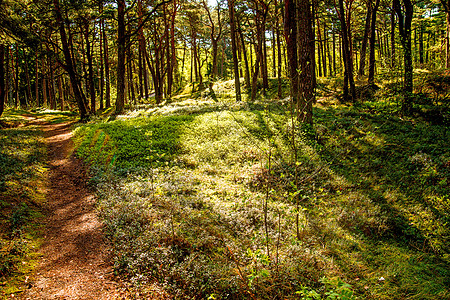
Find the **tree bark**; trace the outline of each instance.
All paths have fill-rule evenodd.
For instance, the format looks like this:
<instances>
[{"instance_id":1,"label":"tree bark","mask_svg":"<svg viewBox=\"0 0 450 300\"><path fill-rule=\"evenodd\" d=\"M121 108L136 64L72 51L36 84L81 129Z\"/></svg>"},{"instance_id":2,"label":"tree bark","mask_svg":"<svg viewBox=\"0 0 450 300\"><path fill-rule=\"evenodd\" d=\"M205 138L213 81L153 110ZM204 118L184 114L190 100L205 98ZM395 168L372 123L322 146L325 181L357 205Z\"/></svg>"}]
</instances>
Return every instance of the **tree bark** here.
<instances>
[{"instance_id":1,"label":"tree bark","mask_svg":"<svg viewBox=\"0 0 450 300\"><path fill-rule=\"evenodd\" d=\"M299 100L297 106L297 113L298 119L304 123L312 124L313 120L312 115L312 105L314 101L314 70L312 62L312 53L315 49L314 44L314 39L312 19L311 5L309 0L299 0L298 33L298 44L299 48L298 50L299 68L301 76L299 78Z\"/></svg>"},{"instance_id":2,"label":"tree bark","mask_svg":"<svg viewBox=\"0 0 450 300\"><path fill-rule=\"evenodd\" d=\"M56 21L59 27L60 36L63 48L63 52L65 60L65 65L64 67L67 72L69 76L74 94L75 99L78 107L81 120L87 119L89 115L85 103L85 98L83 93L79 87L79 82L74 68L73 61L70 50L70 46L67 39L65 28L63 21L61 10L59 4L59 0L53 0L54 9L56 17Z\"/></svg>"},{"instance_id":3,"label":"tree bark","mask_svg":"<svg viewBox=\"0 0 450 300\"><path fill-rule=\"evenodd\" d=\"M344 66L344 101L349 101L348 88L348 84L350 85L351 101L356 101L356 96L355 87L353 73L353 62L351 49L351 45L348 26L346 18L346 13L344 9L343 0L339 0L339 16L341 25L342 35L342 47ZM347 14L347 18L349 18L349 11Z\"/></svg>"},{"instance_id":4,"label":"tree bark","mask_svg":"<svg viewBox=\"0 0 450 300\"><path fill-rule=\"evenodd\" d=\"M371 18L371 23L370 44L369 65L368 85L373 86L374 86L375 68L375 45L376 23L376 16L378 9L380 1L381 0L376 0L376 2L373 8Z\"/></svg>"},{"instance_id":5,"label":"tree bark","mask_svg":"<svg viewBox=\"0 0 450 300\"><path fill-rule=\"evenodd\" d=\"M358 71L359 76L364 76L365 71L366 53L367 46L369 37L370 28L372 12L372 0L367 0L367 12L365 22L365 27L361 47L360 57L359 72Z\"/></svg>"},{"instance_id":6,"label":"tree bark","mask_svg":"<svg viewBox=\"0 0 450 300\"><path fill-rule=\"evenodd\" d=\"M235 78L235 85L236 101L239 102L241 101L240 78L239 77L238 59L237 54L236 33L235 17L234 4L234 0L229 0L228 3L229 12L230 24L231 35L232 47L233 65Z\"/></svg>"},{"instance_id":7,"label":"tree bark","mask_svg":"<svg viewBox=\"0 0 450 300\"><path fill-rule=\"evenodd\" d=\"M103 24L103 50L104 59L103 59L105 71L105 107L108 108L111 106L110 89L110 71L109 67L108 46L108 42L107 38L105 25Z\"/></svg>"},{"instance_id":8,"label":"tree bark","mask_svg":"<svg viewBox=\"0 0 450 300\"><path fill-rule=\"evenodd\" d=\"M0 44L0 117L1 117L4 111L5 103L5 97L6 93L5 84L5 46L2 44Z\"/></svg>"},{"instance_id":9,"label":"tree bark","mask_svg":"<svg viewBox=\"0 0 450 300\"><path fill-rule=\"evenodd\" d=\"M117 96L115 106L115 114L120 114L124 111L125 97L125 56L126 52L125 21L125 0L117 0L118 24L117 33L118 31L117 40L117 73L116 77L117 83Z\"/></svg>"},{"instance_id":10,"label":"tree bark","mask_svg":"<svg viewBox=\"0 0 450 300\"><path fill-rule=\"evenodd\" d=\"M84 33L85 37L86 49L86 54L88 62L88 85L90 98L91 114L95 115L96 111L96 99L94 81L93 61L92 57L91 44L89 40L89 21L86 19L84 19L84 23L85 29Z\"/></svg>"},{"instance_id":11,"label":"tree bark","mask_svg":"<svg viewBox=\"0 0 450 300\"><path fill-rule=\"evenodd\" d=\"M401 5L400 0L393 0L394 8L398 17L399 29L400 36L402 47L404 51L404 100L402 104L402 111L406 114L410 114L412 107L413 79L413 64L412 60L411 37L411 28L413 13L413 5L411 0L403 0L403 6Z\"/></svg>"},{"instance_id":12,"label":"tree bark","mask_svg":"<svg viewBox=\"0 0 450 300\"><path fill-rule=\"evenodd\" d=\"M296 12L296 6L294 0L284 0L285 11L284 26L284 30L286 43L288 63L289 74L290 84L290 91L291 101L295 104L293 105L298 105L298 93L299 89L298 74L297 44L297 35Z\"/></svg>"}]
</instances>

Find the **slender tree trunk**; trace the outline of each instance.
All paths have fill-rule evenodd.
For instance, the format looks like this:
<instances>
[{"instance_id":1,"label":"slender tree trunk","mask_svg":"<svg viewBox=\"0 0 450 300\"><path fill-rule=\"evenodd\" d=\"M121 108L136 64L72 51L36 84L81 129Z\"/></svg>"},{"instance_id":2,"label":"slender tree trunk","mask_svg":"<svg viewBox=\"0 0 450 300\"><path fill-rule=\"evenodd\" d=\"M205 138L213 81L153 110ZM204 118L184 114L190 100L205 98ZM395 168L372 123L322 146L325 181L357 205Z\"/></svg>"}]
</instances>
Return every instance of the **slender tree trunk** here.
<instances>
[{"instance_id":1,"label":"slender tree trunk","mask_svg":"<svg viewBox=\"0 0 450 300\"><path fill-rule=\"evenodd\" d=\"M35 62L35 96L36 106L38 107L40 106L39 97L39 73L38 56L36 53Z\"/></svg>"},{"instance_id":2,"label":"slender tree trunk","mask_svg":"<svg viewBox=\"0 0 450 300\"><path fill-rule=\"evenodd\" d=\"M27 58L26 56L24 60L25 68L25 74L26 82L27 90L26 88L27 98L28 102L27 100L28 105L32 106L32 99L31 84L30 80L28 62Z\"/></svg>"},{"instance_id":3,"label":"slender tree trunk","mask_svg":"<svg viewBox=\"0 0 450 300\"><path fill-rule=\"evenodd\" d=\"M365 22L365 26L364 33L361 46L360 60L359 69L359 73L358 71L359 76L364 76L365 71L366 53L370 29L371 20L372 12L372 0L367 0L367 12Z\"/></svg>"},{"instance_id":4,"label":"slender tree trunk","mask_svg":"<svg viewBox=\"0 0 450 300\"><path fill-rule=\"evenodd\" d=\"M108 45L108 41L106 33L106 28L107 27L103 26L103 47L104 51L103 53L104 57L103 62L104 62L105 74L105 107L108 108L111 106L110 89L110 73L109 64Z\"/></svg>"},{"instance_id":5,"label":"slender tree trunk","mask_svg":"<svg viewBox=\"0 0 450 300\"><path fill-rule=\"evenodd\" d=\"M370 44L369 64L369 68L368 83L370 86L374 86L375 68L375 45L376 23L376 17L380 1L381 0L376 0L375 6L373 8L371 18L371 23Z\"/></svg>"},{"instance_id":6,"label":"slender tree trunk","mask_svg":"<svg viewBox=\"0 0 450 300\"><path fill-rule=\"evenodd\" d=\"M63 111L64 111L64 97L62 85L62 75L61 75L57 77L58 90L59 98L60 110Z\"/></svg>"},{"instance_id":7,"label":"slender tree trunk","mask_svg":"<svg viewBox=\"0 0 450 300\"><path fill-rule=\"evenodd\" d=\"M63 48L63 52L65 60L65 68L70 78L71 83L74 94L78 107L81 119L84 120L88 117L88 111L86 107L84 99L85 99L83 92L79 89L78 79L76 75L70 50L70 46L67 39L65 28L63 21L62 15L59 4L59 0L53 0L54 10L56 17L56 21L59 27L60 36Z\"/></svg>"},{"instance_id":8,"label":"slender tree trunk","mask_svg":"<svg viewBox=\"0 0 450 300\"><path fill-rule=\"evenodd\" d=\"M391 33L390 37L391 43L391 68L394 68L396 59L395 58L396 53L395 40L395 13L394 9L392 9L390 21L391 23Z\"/></svg>"},{"instance_id":9,"label":"slender tree trunk","mask_svg":"<svg viewBox=\"0 0 450 300\"><path fill-rule=\"evenodd\" d=\"M116 108L115 113L120 114L124 111L125 97L125 50L126 43L125 30L125 0L117 0L117 11L118 25L117 30L118 34L117 39L117 52L118 50L117 59L117 73L116 77L117 83L117 89Z\"/></svg>"},{"instance_id":10,"label":"slender tree trunk","mask_svg":"<svg viewBox=\"0 0 450 300\"><path fill-rule=\"evenodd\" d=\"M397 14L399 22L399 28L400 36L402 47L404 51L404 100L402 105L402 109L405 114L410 114L412 107L413 79L413 63L412 59L411 38L411 28L413 13L413 5L411 0L402 0L405 13L403 16L402 7L399 0L394 0L394 8Z\"/></svg>"},{"instance_id":11,"label":"slender tree trunk","mask_svg":"<svg viewBox=\"0 0 450 300\"><path fill-rule=\"evenodd\" d=\"M250 87L250 73L248 60L245 42L243 33L240 27L239 26L240 42L241 40L242 51L244 59L245 71L245 82L247 89Z\"/></svg>"},{"instance_id":12,"label":"slender tree trunk","mask_svg":"<svg viewBox=\"0 0 450 300\"><path fill-rule=\"evenodd\" d=\"M0 117L1 117L4 111L5 103L6 87L5 89L5 46L2 44L0 44Z\"/></svg>"},{"instance_id":13,"label":"slender tree trunk","mask_svg":"<svg viewBox=\"0 0 450 300\"><path fill-rule=\"evenodd\" d=\"M278 1L276 0L275 4L276 8L276 13L275 11L276 19L276 32L277 42L276 40L278 57L277 74L278 80L277 95L280 100L282 97L282 82L281 78L282 66L282 56L281 47L280 32L280 28L278 10Z\"/></svg>"},{"instance_id":14,"label":"slender tree trunk","mask_svg":"<svg viewBox=\"0 0 450 300\"><path fill-rule=\"evenodd\" d=\"M86 53L88 64L88 83L91 106L91 114L95 115L96 111L96 100L95 89L94 80L93 61L92 57L91 44L89 40L89 21L86 19L84 20L85 24L85 31L84 33L85 37L86 49Z\"/></svg>"},{"instance_id":15,"label":"slender tree trunk","mask_svg":"<svg viewBox=\"0 0 450 300\"><path fill-rule=\"evenodd\" d=\"M318 44L318 55L317 60L318 66L317 64L318 72L318 76L321 77L322 77L322 52L321 54L322 48L322 38L320 28L319 18L316 18L317 24L317 36L319 41Z\"/></svg>"},{"instance_id":16,"label":"slender tree trunk","mask_svg":"<svg viewBox=\"0 0 450 300\"><path fill-rule=\"evenodd\" d=\"M297 44L297 38L296 9L295 0L284 0L285 11L284 26L284 30L286 42L287 53L290 84L290 93L292 102L297 106L299 101L298 96L299 87L298 74Z\"/></svg>"},{"instance_id":17,"label":"slender tree trunk","mask_svg":"<svg viewBox=\"0 0 450 300\"><path fill-rule=\"evenodd\" d=\"M55 93L54 76L54 66L51 60L51 57L49 57L48 60L48 64L50 68L49 73L50 73L49 86L49 92L50 108L53 110L57 109L56 108L56 97Z\"/></svg>"},{"instance_id":18,"label":"slender tree trunk","mask_svg":"<svg viewBox=\"0 0 450 300\"><path fill-rule=\"evenodd\" d=\"M241 101L241 96L240 83L239 72L238 63L237 52L236 33L235 16L234 18L235 13L234 8L234 0L229 0L228 3L229 12L230 24L231 36L232 46L232 50L233 62L235 79L235 83L236 101L239 102Z\"/></svg>"},{"instance_id":19,"label":"slender tree trunk","mask_svg":"<svg viewBox=\"0 0 450 300\"><path fill-rule=\"evenodd\" d=\"M45 62L45 56L43 56L42 59L41 74L42 72L42 82L43 100L42 104L44 107L47 102L48 104L47 87L47 78Z\"/></svg>"},{"instance_id":20,"label":"slender tree trunk","mask_svg":"<svg viewBox=\"0 0 450 300\"><path fill-rule=\"evenodd\" d=\"M99 51L99 56L98 58L100 66L99 65L100 79L100 83L99 87L100 93L99 105L99 109L102 110L104 109L104 85L105 87L104 78L104 70L103 49L103 36L104 32L103 27L103 20L101 20L100 25L100 32Z\"/></svg>"},{"instance_id":21,"label":"slender tree trunk","mask_svg":"<svg viewBox=\"0 0 450 300\"><path fill-rule=\"evenodd\" d=\"M354 101L356 100L356 96L354 80L353 73L353 63L351 49L351 44L349 34L349 30L348 25L346 21L346 16L344 8L343 0L339 0L339 16L341 24L342 36L342 44L344 67L344 100L347 101L349 100L348 89L345 82L346 80L350 86L351 100Z\"/></svg>"}]
</instances>

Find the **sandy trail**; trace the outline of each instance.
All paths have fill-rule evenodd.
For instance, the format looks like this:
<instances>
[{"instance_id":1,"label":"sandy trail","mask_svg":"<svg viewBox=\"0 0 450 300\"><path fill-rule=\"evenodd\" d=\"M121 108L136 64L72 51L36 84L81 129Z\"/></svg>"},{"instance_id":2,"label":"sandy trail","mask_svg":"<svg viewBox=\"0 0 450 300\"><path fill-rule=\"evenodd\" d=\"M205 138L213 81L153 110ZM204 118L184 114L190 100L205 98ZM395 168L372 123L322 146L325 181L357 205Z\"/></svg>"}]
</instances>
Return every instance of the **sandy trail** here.
<instances>
[{"instance_id":1,"label":"sandy trail","mask_svg":"<svg viewBox=\"0 0 450 300\"><path fill-rule=\"evenodd\" d=\"M123 284L116 281L113 275L113 270L110 261L110 248L102 232L102 225L97 217L95 209L95 198L92 192L86 186L87 177L86 170L81 161L72 155L73 149L72 137L70 127L72 123L64 123L55 125L41 124L48 146L48 159L50 168L48 177L47 200L44 242L40 251L44 255L33 277L28 284L28 289L21 295L16 296L20 299L129 299L127 290Z\"/></svg>"}]
</instances>

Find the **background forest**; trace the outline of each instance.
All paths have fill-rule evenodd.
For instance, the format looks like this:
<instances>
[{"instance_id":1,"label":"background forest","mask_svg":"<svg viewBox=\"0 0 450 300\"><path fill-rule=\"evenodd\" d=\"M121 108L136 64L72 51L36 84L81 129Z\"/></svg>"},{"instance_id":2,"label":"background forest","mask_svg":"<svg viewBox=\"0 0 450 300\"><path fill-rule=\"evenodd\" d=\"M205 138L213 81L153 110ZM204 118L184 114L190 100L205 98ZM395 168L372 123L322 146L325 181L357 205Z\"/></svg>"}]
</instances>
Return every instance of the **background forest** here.
<instances>
[{"instance_id":1,"label":"background forest","mask_svg":"<svg viewBox=\"0 0 450 300\"><path fill-rule=\"evenodd\" d=\"M112 244L115 271L146 298L155 297L182 299L450 299L450 178L449 126L450 50L450 1L372 0L236 0L214 2L178 0L152 1L4 0L0 2L0 163L0 255L0 285L8 295L30 270L19 264L37 248L36 225L44 197L34 186L44 181L45 149L39 132L18 126L27 123L24 114L54 122L82 119L74 128L76 154L90 164L91 184L97 192L99 212L106 226L105 231Z\"/></svg>"}]
</instances>

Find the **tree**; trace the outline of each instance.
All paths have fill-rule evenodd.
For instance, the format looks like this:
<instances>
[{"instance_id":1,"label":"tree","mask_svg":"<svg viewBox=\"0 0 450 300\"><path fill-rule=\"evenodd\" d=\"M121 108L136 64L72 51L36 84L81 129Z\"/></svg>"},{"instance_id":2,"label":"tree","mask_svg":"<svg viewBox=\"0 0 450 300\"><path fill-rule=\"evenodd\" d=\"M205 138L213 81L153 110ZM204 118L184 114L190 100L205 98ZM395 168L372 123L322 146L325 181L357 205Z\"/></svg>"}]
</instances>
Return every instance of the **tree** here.
<instances>
[{"instance_id":1,"label":"tree","mask_svg":"<svg viewBox=\"0 0 450 300\"><path fill-rule=\"evenodd\" d=\"M369 67L368 84L371 86L375 85L374 84L375 70L375 45L376 23L376 17L380 1L381 0L376 0L376 2L372 10L371 15L371 20L370 41L370 46L369 63Z\"/></svg>"},{"instance_id":2,"label":"tree","mask_svg":"<svg viewBox=\"0 0 450 300\"><path fill-rule=\"evenodd\" d=\"M238 61L237 53L236 32L235 15L234 4L234 0L229 0L228 2L229 16L231 35L232 46L233 66L235 78L235 83L236 101L239 102L241 101L240 78L239 74Z\"/></svg>"},{"instance_id":3,"label":"tree","mask_svg":"<svg viewBox=\"0 0 450 300\"><path fill-rule=\"evenodd\" d=\"M312 106L314 99L314 73L313 54L315 49L314 44L314 38L312 26L313 19L312 18L311 5L310 0L299 0L298 4L299 4L298 10L299 14L298 21L298 42L299 50L298 48L299 68L300 73L299 80L299 90L300 94L298 98L297 110L298 112L298 117L302 122L312 124L313 121L312 116Z\"/></svg>"},{"instance_id":4,"label":"tree","mask_svg":"<svg viewBox=\"0 0 450 300\"><path fill-rule=\"evenodd\" d=\"M343 95L344 101L349 101L348 89L348 85L350 85L351 100L354 101L356 100L356 96L354 79L353 70L353 63L351 47L350 30L349 26L350 24L350 15L351 7L353 0L348 3L346 9L344 9L344 0L338 0L339 8L338 13L340 21L342 38L342 47L344 67L344 82Z\"/></svg>"},{"instance_id":5,"label":"tree","mask_svg":"<svg viewBox=\"0 0 450 300\"><path fill-rule=\"evenodd\" d=\"M412 105L413 81L413 63L412 59L411 38L411 28L413 13L413 5L411 0L402 0L402 4L399 0L393 0L393 7L397 15L398 19L399 30L401 43L403 49L404 67L404 99L402 105L402 111L407 114L411 113Z\"/></svg>"},{"instance_id":6,"label":"tree","mask_svg":"<svg viewBox=\"0 0 450 300\"><path fill-rule=\"evenodd\" d=\"M80 88L80 83L74 67L72 54L71 49L72 48L67 38L65 27L65 23L64 23L59 2L59 0L53 0L54 11L56 18L56 22L59 29L60 37L63 48L62 50L63 52L65 61L64 62L63 67L68 74L70 79L72 88L76 102L78 107L81 120L86 120L89 116L87 108L85 102L85 97L82 90Z\"/></svg>"},{"instance_id":7,"label":"tree","mask_svg":"<svg viewBox=\"0 0 450 300\"><path fill-rule=\"evenodd\" d=\"M440 0L446 14L446 68L450 68L450 0Z\"/></svg>"},{"instance_id":8,"label":"tree","mask_svg":"<svg viewBox=\"0 0 450 300\"><path fill-rule=\"evenodd\" d=\"M5 46L2 44L0 44L0 118L3 113L4 109L5 97L6 93L5 84L5 68L4 64L5 60Z\"/></svg>"}]
</instances>

